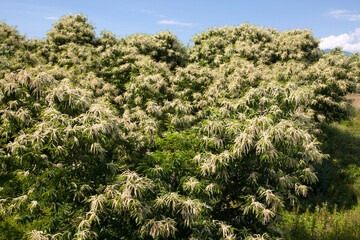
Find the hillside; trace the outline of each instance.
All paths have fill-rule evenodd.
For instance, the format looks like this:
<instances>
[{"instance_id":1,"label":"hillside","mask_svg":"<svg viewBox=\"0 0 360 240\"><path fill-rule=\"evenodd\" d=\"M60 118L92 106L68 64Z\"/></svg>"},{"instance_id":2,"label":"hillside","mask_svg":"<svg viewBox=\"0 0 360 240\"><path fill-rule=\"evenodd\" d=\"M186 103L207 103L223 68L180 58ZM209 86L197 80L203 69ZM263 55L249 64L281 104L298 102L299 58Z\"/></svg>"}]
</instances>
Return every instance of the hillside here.
<instances>
[{"instance_id":1,"label":"hillside","mask_svg":"<svg viewBox=\"0 0 360 240\"><path fill-rule=\"evenodd\" d=\"M328 53L332 51L334 49L324 49L323 51L326 53ZM345 51L344 50L344 54L346 54L348 56L352 55L353 53Z\"/></svg>"},{"instance_id":2,"label":"hillside","mask_svg":"<svg viewBox=\"0 0 360 240\"><path fill-rule=\"evenodd\" d=\"M353 111L353 115L351 119L336 123L331 124L327 130L328 137L325 152L329 153L329 160L318 168L319 174L319 183L314 187L315 193L310 197L309 201L300 208L284 213L284 220L278 225L281 230L283 239L339 239L355 240L360 238L360 169L360 94L353 94L346 97L352 101Z\"/></svg>"}]
</instances>

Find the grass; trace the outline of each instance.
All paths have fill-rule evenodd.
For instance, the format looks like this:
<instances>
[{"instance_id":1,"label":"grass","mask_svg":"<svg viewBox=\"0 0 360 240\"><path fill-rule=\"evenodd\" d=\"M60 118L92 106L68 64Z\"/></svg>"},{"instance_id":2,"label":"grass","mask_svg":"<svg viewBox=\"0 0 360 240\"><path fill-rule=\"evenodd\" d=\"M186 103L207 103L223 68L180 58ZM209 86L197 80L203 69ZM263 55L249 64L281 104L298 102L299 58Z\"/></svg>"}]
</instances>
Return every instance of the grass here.
<instances>
[{"instance_id":1,"label":"grass","mask_svg":"<svg viewBox=\"0 0 360 240\"><path fill-rule=\"evenodd\" d=\"M299 213L297 209L292 212L284 212L282 221L279 225L281 237L285 240L295 240L299 239L306 240L310 240L314 239L321 240L360 240L360 205L350 210L343 210L339 211L336 207L331 212L325 203L322 207L317 206L314 211L307 210L305 213Z\"/></svg>"},{"instance_id":2,"label":"grass","mask_svg":"<svg viewBox=\"0 0 360 240\"><path fill-rule=\"evenodd\" d=\"M325 160L323 164L316 167L318 174L319 182L313 188L314 190L309 197L306 208L310 205L313 209L316 205L320 205L326 201L331 209L336 205L340 208L350 209L360 203L360 94L354 94L346 97L352 101L352 118L341 122L323 126L324 138L323 152L329 155L329 158Z\"/></svg>"},{"instance_id":3,"label":"grass","mask_svg":"<svg viewBox=\"0 0 360 240\"><path fill-rule=\"evenodd\" d=\"M325 134L325 143L322 150L330 156L322 165L316 167L317 169L319 180L318 184L314 186L314 191L310 197L315 205L321 204L323 202L329 202L332 206L336 204L341 207L349 208L360 203L360 110L356 109L354 112L354 117L350 120L346 120L340 123L335 123L330 125L324 126L323 130Z\"/></svg>"},{"instance_id":4,"label":"grass","mask_svg":"<svg viewBox=\"0 0 360 240\"><path fill-rule=\"evenodd\" d=\"M277 226L281 235L284 240L293 239L338 239L360 240L360 94L348 95L348 99L352 99L353 115L351 119L329 125L323 126L324 138L323 152L330 156L322 165L317 166L319 182L314 186L311 194L298 208L291 211L284 212L282 215L283 219Z\"/></svg>"}]
</instances>

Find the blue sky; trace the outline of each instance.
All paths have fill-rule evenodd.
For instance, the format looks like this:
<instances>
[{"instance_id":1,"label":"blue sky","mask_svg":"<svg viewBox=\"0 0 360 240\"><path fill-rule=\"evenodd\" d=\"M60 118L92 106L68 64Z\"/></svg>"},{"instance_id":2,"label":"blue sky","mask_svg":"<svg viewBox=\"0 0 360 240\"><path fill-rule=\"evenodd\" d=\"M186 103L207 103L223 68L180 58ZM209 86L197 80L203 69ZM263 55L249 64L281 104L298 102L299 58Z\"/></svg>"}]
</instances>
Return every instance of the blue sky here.
<instances>
[{"instance_id":1,"label":"blue sky","mask_svg":"<svg viewBox=\"0 0 360 240\"><path fill-rule=\"evenodd\" d=\"M94 25L98 34L103 30L108 30L119 36L125 36L137 33L144 33L153 34L161 30L169 30L176 34L185 45L197 33L204 31L210 27L239 25L246 22L260 26L276 28L282 31L297 28L304 28L311 29L315 37L323 39L320 48L332 48L336 46L342 46L345 51L360 52L360 0L326 0L285 0L272 1L258 0L248 1L223 0L219 1L207 0L184 0L180 1L164 0L120 0L116 1L106 0L95 1L73 0L34 0L30 1L22 0L0 0L0 21L4 21L9 25L16 26L20 33L30 38L45 38L47 32L52 28L52 24L60 17L69 14L84 13Z\"/></svg>"}]
</instances>

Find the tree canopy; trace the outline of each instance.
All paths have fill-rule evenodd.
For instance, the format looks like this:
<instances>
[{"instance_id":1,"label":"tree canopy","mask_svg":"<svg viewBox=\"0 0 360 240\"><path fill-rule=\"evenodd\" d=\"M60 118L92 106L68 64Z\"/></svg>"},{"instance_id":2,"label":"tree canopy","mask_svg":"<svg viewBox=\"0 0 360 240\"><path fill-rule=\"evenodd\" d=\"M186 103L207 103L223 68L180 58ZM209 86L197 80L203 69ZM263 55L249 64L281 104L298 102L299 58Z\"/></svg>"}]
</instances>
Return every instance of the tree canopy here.
<instances>
[{"instance_id":1,"label":"tree canopy","mask_svg":"<svg viewBox=\"0 0 360 240\"><path fill-rule=\"evenodd\" d=\"M160 32L154 35L136 34L120 39L110 32L103 32L99 38L85 16L78 14L65 16L55 23L44 40L27 39L5 23L0 23L0 219L3 236L10 238L41 239L206 239L264 238L262 234L277 231L272 227L279 219L279 210L294 205L306 195L317 178L314 166L327 157L320 150L319 136L321 123L341 120L347 117L345 94L354 90L359 74L359 63L341 52L323 53L318 47L319 42L309 30L297 30L283 31L246 24L230 27L212 28L193 37L193 46L186 47L170 32Z\"/></svg>"}]
</instances>

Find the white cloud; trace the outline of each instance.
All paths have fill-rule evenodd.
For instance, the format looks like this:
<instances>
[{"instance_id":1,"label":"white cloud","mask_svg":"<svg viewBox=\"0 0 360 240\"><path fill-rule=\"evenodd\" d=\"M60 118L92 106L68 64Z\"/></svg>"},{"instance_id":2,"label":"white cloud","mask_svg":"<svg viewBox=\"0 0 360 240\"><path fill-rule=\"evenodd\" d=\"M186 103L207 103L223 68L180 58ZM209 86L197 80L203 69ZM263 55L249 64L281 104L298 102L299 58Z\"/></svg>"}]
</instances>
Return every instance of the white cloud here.
<instances>
[{"instance_id":1,"label":"white cloud","mask_svg":"<svg viewBox=\"0 0 360 240\"><path fill-rule=\"evenodd\" d=\"M159 24L166 25L176 25L189 27L197 25L199 23L190 23L182 22L171 20L164 20L156 22Z\"/></svg>"},{"instance_id":2,"label":"white cloud","mask_svg":"<svg viewBox=\"0 0 360 240\"><path fill-rule=\"evenodd\" d=\"M152 10L144 9L140 9L139 12L144 13L150 14L154 14L155 12Z\"/></svg>"},{"instance_id":3,"label":"white cloud","mask_svg":"<svg viewBox=\"0 0 360 240\"><path fill-rule=\"evenodd\" d=\"M53 17L49 16L51 17L45 17L45 19L50 20L57 20L59 18L57 17Z\"/></svg>"},{"instance_id":4,"label":"white cloud","mask_svg":"<svg viewBox=\"0 0 360 240\"><path fill-rule=\"evenodd\" d=\"M335 10L330 12L329 11L328 15L333 16L337 16L343 14L351 12L348 10Z\"/></svg>"},{"instance_id":5,"label":"white cloud","mask_svg":"<svg viewBox=\"0 0 360 240\"><path fill-rule=\"evenodd\" d=\"M152 10L145 9L141 9L137 11L144 14L146 14L151 15L155 17L161 18L165 18L165 15L161 14L158 13Z\"/></svg>"},{"instance_id":6,"label":"white cloud","mask_svg":"<svg viewBox=\"0 0 360 240\"><path fill-rule=\"evenodd\" d=\"M350 21L359 21L360 19L360 14L355 13L348 10L333 10L335 11L331 11L327 14L325 14L335 18L344 19Z\"/></svg>"},{"instance_id":7,"label":"white cloud","mask_svg":"<svg viewBox=\"0 0 360 240\"><path fill-rule=\"evenodd\" d=\"M332 49L336 47L342 47L343 50L346 51L354 53L355 52L360 52L360 28L358 28L353 32L349 33L345 33L337 36L332 35L321 39L320 38L321 42L319 46L322 49Z\"/></svg>"}]
</instances>

